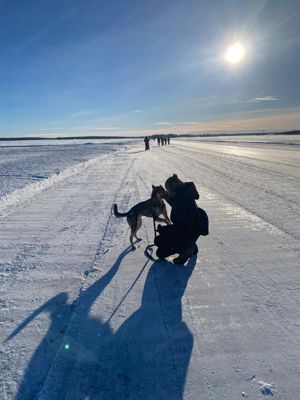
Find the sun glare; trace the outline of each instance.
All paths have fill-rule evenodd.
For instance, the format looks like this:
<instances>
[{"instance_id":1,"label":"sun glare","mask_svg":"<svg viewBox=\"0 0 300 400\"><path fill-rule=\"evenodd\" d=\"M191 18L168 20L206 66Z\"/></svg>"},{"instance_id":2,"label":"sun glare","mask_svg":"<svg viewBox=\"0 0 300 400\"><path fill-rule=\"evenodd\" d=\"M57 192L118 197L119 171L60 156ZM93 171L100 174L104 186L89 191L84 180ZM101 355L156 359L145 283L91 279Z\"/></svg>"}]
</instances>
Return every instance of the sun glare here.
<instances>
[{"instance_id":1,"label":"sun glare","mask_svg":"<svg viewBox=\"0 0 300 400\"><path fill-rule=\"evenodd\" d=\"M243 45L241 43L237 42L233 44L227 49L225 56L226 61L232 64L236 64L240 62L243 58L245 54L245 49Z\"/></svg>"}]
</instances>

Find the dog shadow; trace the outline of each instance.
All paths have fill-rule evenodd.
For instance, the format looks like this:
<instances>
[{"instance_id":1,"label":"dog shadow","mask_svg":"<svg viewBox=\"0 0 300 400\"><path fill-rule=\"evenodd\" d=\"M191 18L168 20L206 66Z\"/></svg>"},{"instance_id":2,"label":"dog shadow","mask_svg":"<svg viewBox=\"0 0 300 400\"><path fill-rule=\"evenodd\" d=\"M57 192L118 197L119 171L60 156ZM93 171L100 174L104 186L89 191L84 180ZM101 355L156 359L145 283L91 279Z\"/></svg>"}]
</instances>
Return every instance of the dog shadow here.
<instances>
[{"instance_id":1,"label":"dog shadow","mask_svg":"<svg viewBox=\"0 0 300 400\"><path fill-rule=\"evenodd\" d=\"M134 313L117 328L112 329L114 317L146 267L149 261L146 262L124 297L105 322L93 313L93 306L96 301L101 303L101 309L105 308L105 301L99 297L115 276L123 259L132 249L128 248L121 253L109 271L92 285L83 291L75 304L67 305L67 293L62 293L52 298L25 320L6 340L10 340L17 334L40 313L47 312L51 321L48 331L29 362L17 395L14 399L21 400L33 399L39 397L48 399L97 400L108 399L113 400L126 399L135 400L143 398L148 399L182 399L187 371L193 346L193 336L186 324L182 319L182 311L181 300L195 265L195 259L191 259L186 267L173 265L167 262L154 262L149 269L143 291L141 305Z\"/></svg>"}]
</instances>

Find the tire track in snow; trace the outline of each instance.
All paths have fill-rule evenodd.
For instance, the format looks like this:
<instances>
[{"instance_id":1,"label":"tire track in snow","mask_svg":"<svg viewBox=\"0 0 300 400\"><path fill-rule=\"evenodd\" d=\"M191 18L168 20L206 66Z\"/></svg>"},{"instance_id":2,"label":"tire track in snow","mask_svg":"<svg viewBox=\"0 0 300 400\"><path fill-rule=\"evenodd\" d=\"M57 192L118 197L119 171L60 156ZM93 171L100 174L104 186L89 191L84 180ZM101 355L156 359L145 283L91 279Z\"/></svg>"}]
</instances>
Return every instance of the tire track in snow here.
<instances>
[{"instance_id":1,"label":"tire track in snow","mask_svg":"<svg viewBox=\"0 0 300 400\"><path fill-rule=\"evenodd\" d=\"M84 272L83 282L79 291L80 294L83 289L85 280L86 280L89 274L95 270L95 266L104 254L106 254L111 246L111 239L113 234L117 228L119 224L114 216L111 207L111 212L105 226L104 232L99 244L99 246L95 255L92 263L90 268ZM115 204L118 194L121 190L132 167L132 161L131 161L124 174L119 187L117 191L115 192L112 204Z\"/></svg>"},{"instance_id":2,"label":"tire track in snow","mask_svg":"<svg viewBox=\"0 0 300 400\"><path fill-rule=\"evenodd\" d=\"M215 187L205 182L205 186L212 191L225 198L245 211L253 216L257 218L258 223L260 219L266 226L268 225L280 231L298 241L300 240L299 236L293 233L290 233L289 231L282 227L277 226L274 222L269 220L267 217L263 216L255 210L254 211L231 197L227 195L222 191L222 192ZM212 170L218 173L221 178L229 179L233 181L227 174L221 173L213 168L209 167L205 164L204 164L199 161L184 155L181 155L182 158L187 159L191 163L204 167L210 171ZM172 159L173 165L176 165L176 170L182 170L183 166L182 164L178 164ZM255 187L254 185L248 184L250 186ZM257 188L261 190L258 186Z\"/></svg>"},{"instance_id":3,"label":"tire track in snow","mask_svg":"<svg viewBox=\"0 0 300 400\"><path fill-rule=\"evenodd\" d=\"M224 172L224 169L220 170L213 167L212 166L188 156L186 155L180 155L191 161L196 162L200 165L205 168L213 171L222 178L225 177L231 182L246 183L241 181L240 177L236 178ZM287 175L278 174L274 172L266 171L265 169L256 167L250 164L239 162L223 160L226 164L232 164L235 168L237 164L243 167L247 166L259 173L266 173L272 175L279 176L285 180L283 181L291 180L291 178ZM256 185L247 181L246 184L251 187L260 191L264 191L269 194L280 199L286 200L294 205L299 206L299 202L275 192L275 191L271 189L266 191L264 186ZM298 183L299 179L295 177L292 179L293 183ZM199 153L196 152L196 150L192 150L192 152L199 156ZM218 159L215 156L214 159ZM182 149L177 149L180 150Z\"/></svg>"},{"instance_id":4,"label":"tire track in snow","mask_svg":"<svg viewBox=\"0 0 300 400\"><path fill-rule=\"evenodd\" d=\"M268 169L262 167L258 167L250 163L242 162L236 159L245 159L253 161L267 163L277 165L281 165L293 168L300 168L298 164L291 164L278 161L265 160L253 157L250 157L245 155L231 154L227 152L218 150L220 151L207 150L203 150L199 147L197 150L191 146L178 143L179 145L177 148L179 151L181 145L183 147L189 148L190 151L194 153L201 153L207 155L207 153L214 158L218 159L217 153L225 156L231 160L226 161L236 164L237 163L242 166L246 165L252 168L257 170L259 172L263 172L272 175L277 176L293 181L298 182L298 176L289 176L276 171L272 171ZM228 145L228 142L224 142L223 145Z\"/></svg>"}]
</instances>

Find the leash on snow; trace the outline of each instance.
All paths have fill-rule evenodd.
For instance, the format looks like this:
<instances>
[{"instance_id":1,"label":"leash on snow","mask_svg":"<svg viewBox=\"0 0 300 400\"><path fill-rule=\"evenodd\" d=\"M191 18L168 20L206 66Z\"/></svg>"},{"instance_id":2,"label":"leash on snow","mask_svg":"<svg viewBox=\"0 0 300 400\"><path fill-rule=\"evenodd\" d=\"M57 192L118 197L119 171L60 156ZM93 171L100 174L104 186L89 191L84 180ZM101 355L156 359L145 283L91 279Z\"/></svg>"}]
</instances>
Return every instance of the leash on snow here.
<instances>
[{"instance_id":1,"label":"leash on snow","mask_svg":"<svg viewBox=\"0 0 300 400\"><path fill-rule=\"evenodd\" d=\"M154 235L155 240L157 236L157 232L155 222L155 218L153 215L153 220L154 234Z\"/></svg>"},{"instance_id":2,"label":"leash on snow","mask_svg":"<svg viewBox=\"0 0 300 400\"><path fill-rule=\"evenodd\" d=\"M147 246L144 252L145 256L149 258L149 259L153 261L158 262L162 261L162 260L158 258L154 258L153 255L153 247L156 246L154 243ZM155 240L157 236L157 232L155 222L155 218L153 215L153 219L154 235Z\"/></svg>"},{"instance_id":3,"label":"leash on snow","mask_svg":"<svg viewBox=\"0 0 300 400\"><path fill-rule=\"evenodd\" d=\"M156 262L156 261L160 261L160 259L156 258L154 258L152 254L153 252L153 248L155 245L156 244L151 244L147 246L144 252L145 256L149 259Z\"/></svg>"}]
</instances>

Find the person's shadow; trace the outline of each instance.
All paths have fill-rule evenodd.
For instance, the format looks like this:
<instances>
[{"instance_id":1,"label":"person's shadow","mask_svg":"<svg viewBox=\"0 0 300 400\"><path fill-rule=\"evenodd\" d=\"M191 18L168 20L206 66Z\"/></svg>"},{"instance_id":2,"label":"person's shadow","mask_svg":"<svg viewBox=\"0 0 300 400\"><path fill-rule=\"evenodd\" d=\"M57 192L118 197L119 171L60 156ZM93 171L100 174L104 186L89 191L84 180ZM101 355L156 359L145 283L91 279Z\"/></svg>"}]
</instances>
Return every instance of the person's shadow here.
<instances>
[{"instance_id":1,"label":"person's shadow","mask_svg":"<svg viewBox=\"0 0 300 400\"><path fill-rule=\"evenodd\" d=\"M195 264L195 260L191 259L187 267L177 266L167 262L154 262L148 272L143 292L141 306L114 332L111 326L113 319L121 304L119 304L106 321L102 321L97 317L90 315L93 304L97 301L104 302L99 296L109 284L117 272L122 260L131 249L125 249L107 273L82 293L76 305L67 305L67 295L62 293L50 300L24 321L6 340L10 340L17 334L40 312L50 312L51 324L47 333L30 361L15 399L24 400L37 398L74 400L171 399L182 399L187 371L193 345L193 337L186 324L182 321L181 300ZM58 314L62 318L64 309L66 314L65 325L70 324L62 343L61 322L57 324ZM147 261L121 302L123 302L147 265ZM75 309L72 316L68 318L70 307Z\"/></svg>"}]
</instances>

